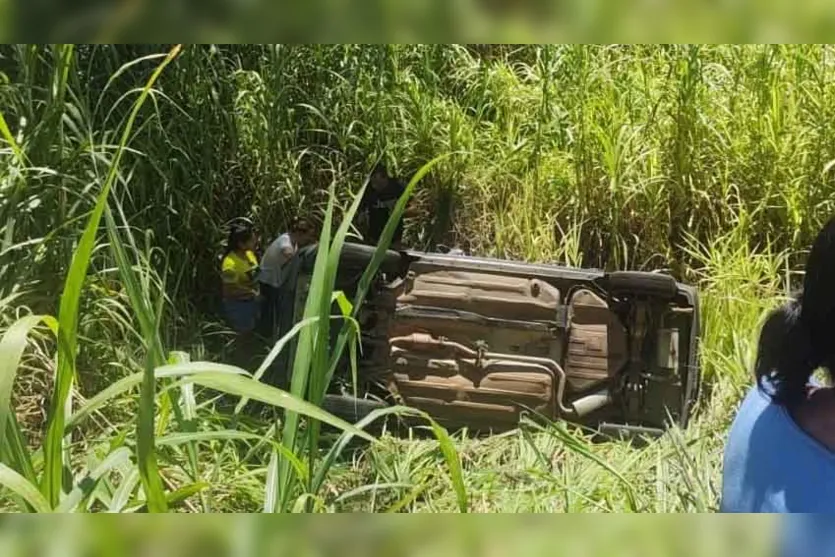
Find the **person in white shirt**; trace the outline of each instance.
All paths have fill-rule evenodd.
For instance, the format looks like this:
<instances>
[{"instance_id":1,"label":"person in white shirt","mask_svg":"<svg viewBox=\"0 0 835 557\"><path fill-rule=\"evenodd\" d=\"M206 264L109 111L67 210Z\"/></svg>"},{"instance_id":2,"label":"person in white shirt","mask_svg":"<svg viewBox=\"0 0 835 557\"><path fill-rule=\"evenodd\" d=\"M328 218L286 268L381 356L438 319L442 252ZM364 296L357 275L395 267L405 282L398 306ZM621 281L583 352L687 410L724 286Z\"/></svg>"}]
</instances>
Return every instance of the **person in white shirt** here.
<instances>
[{"instance_id":1,"label":"person in white shirt","mask_svg":"<svg viewBox=\"0 0 835 557\"><path fill-rule=\"evenodd\" d=\"M288 262L293 258L298 249L315 241L314 229L310 223L303 219L296 219L292 224L289 231L280 235L267 247L262 258L258 278L261 293L264 301L263 316L263 335L270 339L275 332L276 314L278 303L278 293L284 279L283 270Z\"/></svg>"}]
</instances>

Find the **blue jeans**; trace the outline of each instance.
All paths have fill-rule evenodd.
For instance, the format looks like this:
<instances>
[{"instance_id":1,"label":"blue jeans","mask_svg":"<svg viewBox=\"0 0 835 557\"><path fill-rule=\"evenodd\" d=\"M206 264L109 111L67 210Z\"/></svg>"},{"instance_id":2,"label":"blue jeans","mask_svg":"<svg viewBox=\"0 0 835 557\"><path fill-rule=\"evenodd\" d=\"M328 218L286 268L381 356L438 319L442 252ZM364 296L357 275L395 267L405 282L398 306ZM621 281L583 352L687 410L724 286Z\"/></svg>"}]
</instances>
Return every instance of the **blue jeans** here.
<instances>
[{"instance_id":1,"label":"blue jeans","mask_svg":"<svg viewBox=\"0 0 835 557\"><path fill-rule=\"evenodd\" d=\"M241 300L227 299L223 300L224 311L228 324L238 333L245 333L253 331L255 329L259 314L259 300L256 298Z\"/></svg>"},{"instance_id":2,"label":"blue jeans","mask_svg":"<svg viewBox=\"0 0 835 557\"><path fill-rule=\"evenodd\" d=\"M276 328L278 321L277 315L278 307L278 294L279 290L273 286L265 283L260 283L260 290L262 298L261 312L260 316L261 324L261 335L272 341L276 333Z\"/></svg>"}]
</instances>

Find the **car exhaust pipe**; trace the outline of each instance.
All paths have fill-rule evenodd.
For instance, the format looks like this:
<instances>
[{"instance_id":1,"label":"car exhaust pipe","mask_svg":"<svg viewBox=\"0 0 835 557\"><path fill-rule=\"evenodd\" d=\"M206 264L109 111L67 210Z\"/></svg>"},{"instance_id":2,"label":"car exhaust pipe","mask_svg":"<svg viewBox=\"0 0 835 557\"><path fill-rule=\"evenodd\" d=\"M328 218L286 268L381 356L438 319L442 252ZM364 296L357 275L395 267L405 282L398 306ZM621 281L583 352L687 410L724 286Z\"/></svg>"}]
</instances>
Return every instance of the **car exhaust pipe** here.
<instances>
[{"instance_id":1,"label":"car exhaust pipe","mask_svg":"<svg viewBox=\"0 0 835 557\"><path fill-rule=\"evenodd\" d=\"M606 388L570 403L577 418L581 418L605 407L613 402L613 398L611 392Z\"/></svg>"}]
</instances>

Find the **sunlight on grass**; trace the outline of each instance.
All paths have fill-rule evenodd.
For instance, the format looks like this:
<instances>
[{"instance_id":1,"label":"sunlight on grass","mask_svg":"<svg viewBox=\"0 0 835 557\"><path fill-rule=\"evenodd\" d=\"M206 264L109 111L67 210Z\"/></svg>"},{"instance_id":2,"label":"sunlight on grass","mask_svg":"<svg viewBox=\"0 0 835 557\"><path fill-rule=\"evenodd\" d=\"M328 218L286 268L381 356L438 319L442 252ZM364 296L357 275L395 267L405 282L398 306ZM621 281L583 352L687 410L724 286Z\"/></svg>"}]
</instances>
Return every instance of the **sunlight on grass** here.
<instances>
[{"instance_id":1,"label":"sunlight on grass","mask_svg":"<svg viewBox=\"0 0 835 557\"><path fill-rule=\"evenodd\" d=\"M824 77L834 49L826 45L195 45L159 52L155 45L5 45L0 128L0 502L3 509L42 511L293 511L482 512L504 511L715 512L724 439L736 405L750 383L755 341L763 315L796 286L808 243L833 208L830 112L835 85ZM385 408L352 425L320 408L343 355L357 359L360 314L395 228L391 220L351 299L335 287L340 251L355 233L352 226L372 163L382 159L409 183L394 212L417 211L406 219L405 243L420 249L459 245L479 255L609 269L663 270L699 288L702 320L701 364L706 386L693 423L638 448L623 441L592 442L581 429L560 423L525 422L515 431L487 438L449 431L410 408ZM230 334L217 318L217 255L223 241L222 223L248 214L268 242L298 214L320 219L323 225L301 322L242 367L231 366ZM287 392L261 382L286 351L295 353ZM387 430L388 417L416 416L423 425L398 437Z\"/></svg>"}]
</instances>

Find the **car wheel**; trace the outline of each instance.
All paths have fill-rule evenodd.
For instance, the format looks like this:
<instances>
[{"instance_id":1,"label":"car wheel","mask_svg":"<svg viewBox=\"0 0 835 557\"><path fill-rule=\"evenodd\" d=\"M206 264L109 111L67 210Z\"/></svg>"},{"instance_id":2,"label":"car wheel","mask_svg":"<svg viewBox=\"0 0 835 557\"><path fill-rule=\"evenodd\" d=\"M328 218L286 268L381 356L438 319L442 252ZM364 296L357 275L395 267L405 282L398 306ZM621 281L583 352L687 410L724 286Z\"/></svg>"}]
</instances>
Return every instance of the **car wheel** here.
<instances>
[{"instance_id":1,"label":"car wheel","mask_svg":"<svg viewBox=\"0 0 835 557\"><path fill-rule=\"evenodd\" d=\"M355 423L363 419L376 410L387 408L389 405L384 402L375 400L358 398L348 395L340 395L330 394L325 396L323 403L323 409L344 420Z\"/></svg>"},{"instance_id":2,"label":"car wheel","mask_svg":"<svg viewBox=\"0 0 835 557\"><path fill-rule=\"evenodd\" d=\"M675 280L667 275L646 272L624 271L619 271L606 274L604 281L607 287L614 293L642 294L664 299L674 299L678 292L678 286Z\"/></svg>"},{"instance_id":3,"label":"car wheel","mask_svg":"<svg viewBox=\"0 0 835 557\"><path fill-rule=\"evenodd\" d=\"M376 246L353 243L344 243L340 257L341 262L352 267L359 267L366 268L371 262L374 256L376 250ZM402 253L392 250L386 250L379 268L385 272L395 272L400 269L403 259Z\"/></svg>"},{"instance_id":4,"label":"car wheel","mask_svg":"<svg viewBox=\"0 0 835 557\"><path fill-rule=\"evenodd\" d=\"M377 247L353 243L344 243L340 256L340 266L356 269L365 269L372 260ZM396 273L401 270L405 258L402 254L393 250L387 250L380 265L380 269L384 272ZM318 245L309 245L298 253L302 260L301 269L306 273L312 272L315 262Z\"/></svg>"},{"instance_id":5,"label":"car wheel","mask_svg":"<svg viewBox=\"0 0 835 557\"><path fill-rule=\"evenodd\" d=\"M695 352L695 364L691 370L685 388L683 406L683 410L680 422L682 428L686 428L692 419L699 401L703 381L699 359L699 347L698 342L694 348Z\"/></svg>"}]
</instances>

